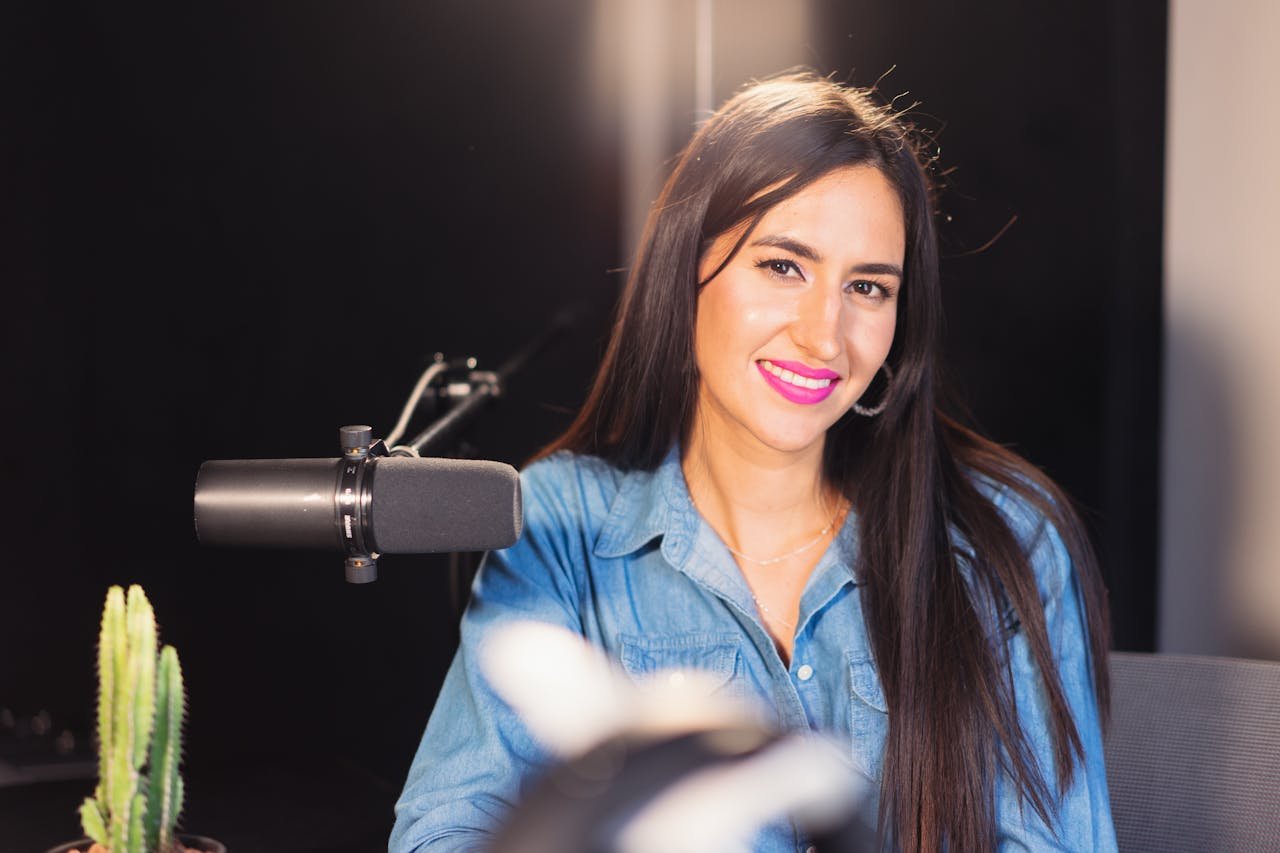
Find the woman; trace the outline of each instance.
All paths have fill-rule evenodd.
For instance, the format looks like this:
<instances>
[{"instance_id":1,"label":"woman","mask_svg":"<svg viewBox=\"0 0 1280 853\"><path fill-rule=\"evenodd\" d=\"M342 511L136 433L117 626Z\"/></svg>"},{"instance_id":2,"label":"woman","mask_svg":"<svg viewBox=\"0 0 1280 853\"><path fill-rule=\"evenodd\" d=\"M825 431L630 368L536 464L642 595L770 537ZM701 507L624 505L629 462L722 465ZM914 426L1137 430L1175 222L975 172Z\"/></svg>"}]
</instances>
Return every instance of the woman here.
<instances>
[{"instance_id":1,"label":"woman","mask_svg":"<svg viewBox=\"0 0 1280 853\"><path fill-rule=\"evenodd\" d=\"M670 666L698 666L769 705L783 729L817 728L847 737L854 761L879 783L880 830L902 850L1114 849L1098 717L1107 700L1105 595L1084 534L1060 491L1027 462L949 419L938 407L939 279L928 166L906 125L869 93L802 72L764 81L741 91L698 130L653 207L597 380L577 420L523 475L527 527L520 544L490 555L475 584L456 657L399 802L391 846L405 850L432 839L444 848L492 825L517 796L519 781L546 758L478 675L474 653L482 634L506 619L532 618L568 626L609 651L635 674ZM759 840L759 849L795 850L799 841L777 826Z\"/></svg>"}]
</instances>

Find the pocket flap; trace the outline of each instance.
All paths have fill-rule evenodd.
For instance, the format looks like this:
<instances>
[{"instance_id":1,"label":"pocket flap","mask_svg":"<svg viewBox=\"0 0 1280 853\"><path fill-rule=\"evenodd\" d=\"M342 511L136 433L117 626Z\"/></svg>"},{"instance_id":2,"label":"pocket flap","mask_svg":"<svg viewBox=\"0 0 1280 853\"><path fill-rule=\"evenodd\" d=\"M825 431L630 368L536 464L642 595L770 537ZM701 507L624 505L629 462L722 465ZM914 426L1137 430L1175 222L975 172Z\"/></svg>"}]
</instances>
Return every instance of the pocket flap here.
<instances>
[{"instance_id":1,"label":"pocket flap","mask_svg":"<svg viewBox=\"0 0 1280 853\"><path fill-rule=\"evenodd\" d=\"M621 664L628 674L638 679L662 670L673 669L700 670L710 674L718 687L726 683L736 674L740 637L731 633L690 632L670 635L637 635L623 634L619 638Z\"/></svg>"},{"instance_id":2,"label":"pocket flap","mask_svg":"<svg viewBox=\"0 0 1280 853\"><path fill-rule=\"evenodd\" d=\"M889 713L883 690L874 661L870 656L860 657L856 659L851 654L849 662L852 689L856 697L865 704L883 713Z\"/></svg>"}]
</instances>

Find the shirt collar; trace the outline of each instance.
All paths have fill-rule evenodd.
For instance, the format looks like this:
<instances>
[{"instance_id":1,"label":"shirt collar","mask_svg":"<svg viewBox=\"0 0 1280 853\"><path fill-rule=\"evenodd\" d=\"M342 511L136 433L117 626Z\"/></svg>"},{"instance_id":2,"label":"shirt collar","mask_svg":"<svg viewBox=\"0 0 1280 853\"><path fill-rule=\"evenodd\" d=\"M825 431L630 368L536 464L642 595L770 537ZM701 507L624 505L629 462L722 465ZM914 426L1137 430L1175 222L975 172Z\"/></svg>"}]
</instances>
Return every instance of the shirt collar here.
<instances>
[{"instance_id":1,"label":"shirt collar","mask_svg":"<svg viewBox=\"0 0 1280 853\"><path fill-rule=\"evenodd\" d=\"M695 545L702 521L690 497L681 465L680 445L676 441L653 471L634 470L624 474L609 514L594 544L594 554L602 558L618 558L634 552L658 536L663 536L663 552L674 565L683 566ZM856 561L859 542L857 518L851 509L837 535L832 555L841 567L852 567Z\"/></svg>"},{"instance_id":2,"label":"shirt collar","mask_svg":"<svg viewBox=\"0 0 1280 853\"><path fill-rule=\"evenodd\" d=\"M607 518L594 544L594 555L604 558L616 558L634 552L659 535L664 537L663 547L669 556L683 560L693 543L699 519L689 496L681 465L679 444L674 442L662 461L653 471L635 470L626 473L623 477Z\"/></svg>"}]
</instances>

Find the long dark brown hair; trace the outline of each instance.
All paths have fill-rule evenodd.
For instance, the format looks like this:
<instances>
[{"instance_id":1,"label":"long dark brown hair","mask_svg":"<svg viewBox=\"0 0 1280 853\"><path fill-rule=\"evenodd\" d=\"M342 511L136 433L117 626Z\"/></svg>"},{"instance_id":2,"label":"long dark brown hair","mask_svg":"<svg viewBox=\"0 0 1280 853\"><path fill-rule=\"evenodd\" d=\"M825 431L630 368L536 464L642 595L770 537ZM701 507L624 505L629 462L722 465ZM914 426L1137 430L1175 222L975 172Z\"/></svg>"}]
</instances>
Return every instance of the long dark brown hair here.
<instances>
[{"instance_id":1,"label":"long dark brown hair","mask_svg":"<svg viewBox=\"0 0 1280 853\"><path fill-rule=\"evenodd\" d=\"M1011 775L1021 796L1051 826L1051 787L1018 721L1006 649L1009 630L1024 631L1047 698L1057 787L1066 790L1084 754L1052 655L1040 594L1026 553L977 480L1012 490L1056 527L1072 559L1081 589L1098 707L1109 707L1106 659L1109 637L1105 593L1087 537L1066 496L1042 473L1012 452L982 437L940 409L937 383L941 306L930 160L915 129L872 91L844 86L810 72L792 72L747 86L710 118L683 151L650 215L620 303L612 336L588 399L570 428L538 456L562 449L602 457L620 468L653 470L677 439L688 439L699 384L693 348L700 257L716 237L747 222L736 252L765 211L837 167L868 164L880 169L898 191L905 216L906 254L895 336L889 356L893 382L872 384L888 405L877 418L849 413L827 431L823 476L842 490L857 512L861 544L856 566L869 637L890 714L880 800L880 829L905 851L977 851L995 848L994 780L1000 768ZM1004 630L992 630L991 610L1009 615Z\"/></svg>"}]
</instances>

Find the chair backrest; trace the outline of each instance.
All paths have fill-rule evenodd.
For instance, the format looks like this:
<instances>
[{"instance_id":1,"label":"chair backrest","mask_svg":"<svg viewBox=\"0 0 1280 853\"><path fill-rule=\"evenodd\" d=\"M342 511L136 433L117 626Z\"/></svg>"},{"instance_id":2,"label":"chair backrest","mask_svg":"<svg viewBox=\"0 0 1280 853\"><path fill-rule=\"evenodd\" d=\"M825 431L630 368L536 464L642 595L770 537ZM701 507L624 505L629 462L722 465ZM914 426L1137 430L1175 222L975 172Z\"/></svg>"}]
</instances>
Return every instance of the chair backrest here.
<instances>
[{"instance_id":1,"label":"chair backrest","mask_svg":"<svg viewBox=\"0 0 1280 853\"><path fill-rule=\"evenodd\" d=\"M1189 851L1251 851L1280 851L1280 664L1223 658L1154 654L1114 653L1110 657L1112 684L1111 723L1106 744L1106 760L1116 832L1121 853Z\"/></svg>"}]
</instances>

